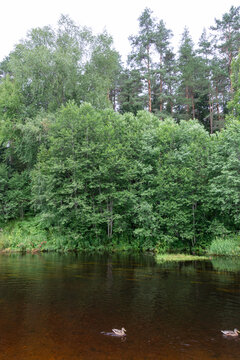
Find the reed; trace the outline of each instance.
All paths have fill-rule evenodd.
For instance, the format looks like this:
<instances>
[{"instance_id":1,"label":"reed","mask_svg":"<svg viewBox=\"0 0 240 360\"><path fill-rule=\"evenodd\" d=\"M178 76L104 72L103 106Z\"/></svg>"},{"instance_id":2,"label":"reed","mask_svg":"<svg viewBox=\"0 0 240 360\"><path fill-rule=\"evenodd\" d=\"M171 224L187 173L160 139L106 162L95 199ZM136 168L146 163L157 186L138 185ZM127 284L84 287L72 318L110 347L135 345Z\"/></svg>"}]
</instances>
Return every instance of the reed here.
<instances>
[{"instance_id":1,"label":"reed","mask_svg":"<svg viewBox=\"0 0 240 360\"><path fill-rule=\"evenodd\" d=\"M216 238L211 244L208 250L208 254L210 255L225 256L240 256L240 236L223 238L220 237Z\"/></svg>"}]
</instances>

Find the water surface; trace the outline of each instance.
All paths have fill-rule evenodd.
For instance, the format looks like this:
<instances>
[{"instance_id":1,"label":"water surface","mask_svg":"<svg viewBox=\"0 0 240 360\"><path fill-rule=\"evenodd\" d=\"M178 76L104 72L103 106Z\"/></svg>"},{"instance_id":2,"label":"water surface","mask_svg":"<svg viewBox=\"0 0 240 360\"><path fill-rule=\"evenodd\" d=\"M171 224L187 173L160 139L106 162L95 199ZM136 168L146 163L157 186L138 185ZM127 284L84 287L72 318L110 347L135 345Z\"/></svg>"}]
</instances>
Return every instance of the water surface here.
<instances>
[{"instance_id":1,"label":"water surface","mask_svg":"<svg viewBox=\"0 0 240 360\"><path fill-rule=\"evenodd\" d=\"M157 264L153 256L133 255L85 255L67 254L17 255L0 255L0 359L13 360L85 360L92 359L97 360L166 359L208 359L231 360L240 358L240 337L227 339L220 334L221 329L240 328L240 271L238 262L215 260L207 262L169 263ZM125 327L128 335L124 338L109 336L102 333L111 332L111 329Z\"/></svg>"}]
</instances>

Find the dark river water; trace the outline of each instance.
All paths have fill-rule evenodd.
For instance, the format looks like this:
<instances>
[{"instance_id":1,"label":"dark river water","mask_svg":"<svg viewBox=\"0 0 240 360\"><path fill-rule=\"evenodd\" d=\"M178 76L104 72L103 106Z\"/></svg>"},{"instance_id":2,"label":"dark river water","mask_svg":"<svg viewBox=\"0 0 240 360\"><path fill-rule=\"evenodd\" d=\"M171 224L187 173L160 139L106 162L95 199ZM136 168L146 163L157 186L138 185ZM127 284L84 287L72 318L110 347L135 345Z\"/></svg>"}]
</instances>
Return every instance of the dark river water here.
<instances>
[{"instance_id":1,"label":"dark river water","mask_svg":"<svg viewBox=\"0 0 240 360\"><path fill-rule=\"evenodd\" d=\"M224 338L220 330L240 328L240 262L220 259L204 262L173 263L157 264L152 255L79 255L71 254L61 255L52 253L39 255L0 255L0 359L13 360L88 360L109 359L113 360L172 359L212 359L225 360L240 359L240 336L235 338ZM111 336L111 328L126 328L127 336L123 338Z\"/></svg>"}]
</instances>

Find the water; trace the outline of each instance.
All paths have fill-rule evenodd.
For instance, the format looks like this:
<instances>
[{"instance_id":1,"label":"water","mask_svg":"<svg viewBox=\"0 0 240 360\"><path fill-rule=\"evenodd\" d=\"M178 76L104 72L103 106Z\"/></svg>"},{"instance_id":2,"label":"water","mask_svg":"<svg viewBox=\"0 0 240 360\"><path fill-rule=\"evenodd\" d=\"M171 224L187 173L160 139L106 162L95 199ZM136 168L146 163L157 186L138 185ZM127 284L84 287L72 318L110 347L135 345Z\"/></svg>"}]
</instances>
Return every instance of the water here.
<instances>
[{"instance_id":1,"label":"water","mask_svg":"<svg viewBox=\"0 0 240 360\"><path fill-rule=\"evenodd\" d=\"M142 360L210 359L227 360L240 359L240 337L225 339L219 330L240 328L240 267L238 262L215 260L207 262L157 264L153 256L133 255L77 255L73 254L63 255L53 254L29 255L0 255L0 359L13 360L82 360L94 359L129 360L133 359ZM109 336L112 328L127 328L127 337Z\"/></svg>"}]
</instances>

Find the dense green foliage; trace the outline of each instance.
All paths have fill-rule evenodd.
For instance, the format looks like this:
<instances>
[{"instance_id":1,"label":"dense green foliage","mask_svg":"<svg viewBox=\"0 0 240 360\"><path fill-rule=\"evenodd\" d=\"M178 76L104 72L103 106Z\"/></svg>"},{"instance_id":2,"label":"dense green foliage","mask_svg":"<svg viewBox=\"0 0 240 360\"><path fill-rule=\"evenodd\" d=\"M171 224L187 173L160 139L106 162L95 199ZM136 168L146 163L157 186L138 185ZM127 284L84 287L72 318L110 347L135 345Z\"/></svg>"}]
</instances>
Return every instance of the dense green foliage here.
<instances>
[{"instance_id":1,"label":"dense green foliage","mask_svg":"<svg viewBox=\"0 0 240 360\"><path fill-rule=\"evenodd\" d=\"M114 248L156 249L159 254L169 250L186 251L202 251L217 237L230 234L238 234L240 227L240 189L239 176L240 162L239 71L239 55L237 51L239 23L239 8L232 7L228 16L224 15L212 29L217 35L214 43L209 43L205 31L201 38L198 51L194 50L188 29L184 30L177 61L170 46L171 31L166 28L162 20L158 22L152 18L152 12L147 8L139 18L139 34L130 38L133 49L129 59L129 69L123 69L119 55L112 47L112 39L106 32L95 37L89 29L77 27L68 17L61 16L57 31L49 27L32 30L1 65L3 75L0 82L0 226L4 229L0 237L0 246L25 249L63 249ZM228 110L228 114L225 128L213 134L215 117L221 118ZM228 44L224 43L227 20L232 31ZM156 53L158 61L154 61Z\"/></svg>"},{"instance_id":2,"label":"dense green foliage","mask_svg":"<svg viewBox=\"0 0 240 360\"><path fill-rule=\"evenodd\" d=\"M3 126L1 134L3 138L1 172L1 216L2 222L28 215L38 215L38 224L44 232L54 232L66 236L69 249L103 245L108 246L113 243L126 242L135 247L149 249L157 248L159 252L175 248L180 250L201 249L216 236L239 231L239 182L238 178L240 139L240 120L232 120L220 134L210 135L196 120L176 122L170 118L159 122L158 118L146 111L139 111L136 116L129 113L122 115L110 109L98 110L86 103L79 106L72 102L50 115L40 116L23 124L14 124L10 142L9 133Z\"/></svg>"}]
</instances>

